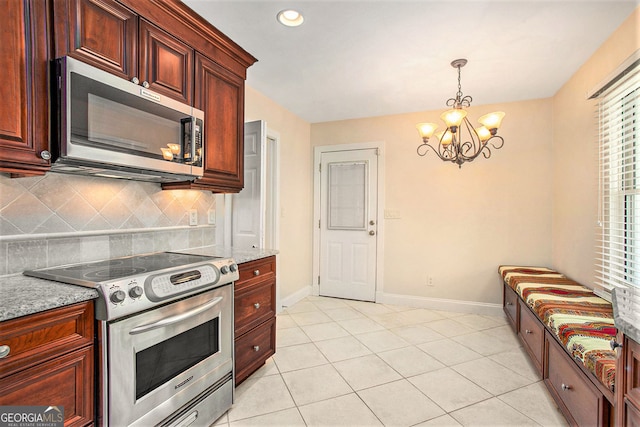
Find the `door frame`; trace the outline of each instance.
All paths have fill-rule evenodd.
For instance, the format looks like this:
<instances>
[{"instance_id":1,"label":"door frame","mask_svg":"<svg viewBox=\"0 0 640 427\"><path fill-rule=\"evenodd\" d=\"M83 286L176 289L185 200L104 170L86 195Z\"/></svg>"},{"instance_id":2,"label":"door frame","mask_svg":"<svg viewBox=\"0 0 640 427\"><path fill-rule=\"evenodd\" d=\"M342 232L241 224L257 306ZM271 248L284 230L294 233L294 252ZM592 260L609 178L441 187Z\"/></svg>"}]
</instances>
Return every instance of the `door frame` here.
<instances>
[{"instance_id":1,"label":"door frame","mask_svg":"<svg viewBox=\"0 0 640 427\"><path fill-rule=\"evenodd\" d=\"M375 303L379 300L384 290L384 217L385 195L385 141L381 141L357 143L319 146L314 147L314 157L313 166L314 170L313 179L313 230L312 295L319 296L320 256L321 252L320 243L320 225L321 210L320 201L321 197L320 190L321 183L320 174L321 157L323 153L372 149L378 149L377 210L377 237L376 260L376 278Z\"/></svg>"}]
</instances>

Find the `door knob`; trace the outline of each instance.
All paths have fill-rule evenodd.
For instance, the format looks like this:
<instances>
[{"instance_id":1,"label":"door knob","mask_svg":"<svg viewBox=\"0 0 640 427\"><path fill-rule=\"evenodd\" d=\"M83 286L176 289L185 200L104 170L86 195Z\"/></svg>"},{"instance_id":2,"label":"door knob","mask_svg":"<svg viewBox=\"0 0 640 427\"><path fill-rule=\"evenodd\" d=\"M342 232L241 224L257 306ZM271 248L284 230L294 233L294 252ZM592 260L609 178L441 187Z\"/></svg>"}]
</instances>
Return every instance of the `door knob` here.
<instances>
[{"instance_id":1,"label":"door knob","mask_svg":"<svg viewBox=\"0 0 640 427\"><path fill-rule=\"evenodd\" d=\"M375 221L374 220L370 220L369 223L371 225L375 225Z\"/></svg>"},{"instance_id":2,"label":"door knob","mask_svg":"<svg viewBox=\"0 0 640 427\"><path fill-rule=\"evenodd\" d=\"M375 236L375 232L376 231L373 230L369 231L369 235L373 236L374 234Z\"/></svg>"}]
</instances>

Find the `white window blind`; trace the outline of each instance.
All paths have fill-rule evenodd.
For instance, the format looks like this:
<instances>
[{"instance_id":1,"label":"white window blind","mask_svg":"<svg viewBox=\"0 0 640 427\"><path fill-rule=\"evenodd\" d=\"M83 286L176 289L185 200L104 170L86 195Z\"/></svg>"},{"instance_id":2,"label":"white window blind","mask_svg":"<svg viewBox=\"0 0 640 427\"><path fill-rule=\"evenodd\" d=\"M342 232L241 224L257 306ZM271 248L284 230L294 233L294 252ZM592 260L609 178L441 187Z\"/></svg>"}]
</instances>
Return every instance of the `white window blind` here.
<instances>
[{"instance_id":1,"label":"white window blind","mask_svg":"<svg viewBox=\"0 0 640 427\"><path fill-rule=\"evenodd\" d=\"M598 294L607 297L614 287L640 287L640 142L638 125L640 125L640 67L636 62L613 84L598 95L599 145L599 186L600 200L598 224L600 228L598 233L595 289Z\"/></svg>"}]
</instances>

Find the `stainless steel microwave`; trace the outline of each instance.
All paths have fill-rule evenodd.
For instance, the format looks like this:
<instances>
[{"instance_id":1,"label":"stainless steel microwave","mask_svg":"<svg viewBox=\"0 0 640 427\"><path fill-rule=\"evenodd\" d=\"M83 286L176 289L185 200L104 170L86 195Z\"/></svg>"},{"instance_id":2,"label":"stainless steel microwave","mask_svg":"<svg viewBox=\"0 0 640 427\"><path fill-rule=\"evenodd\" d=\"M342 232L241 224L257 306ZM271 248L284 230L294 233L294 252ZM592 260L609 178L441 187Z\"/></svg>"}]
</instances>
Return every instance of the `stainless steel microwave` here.
<instances>
[{"instance_id":1,"label":"stainless steel microwave","mask_svg":"<svg viewBox=\"0 0 640 427\"><path fill-rule=\"evenodd\" d=\"M159 182L189 181L203 176L204 146L203 142L204 112L82 62L69 57L56 59L54 66L55 79L53 83L55 103L53 123L56 127L51 145L52 163L51 171L58 172Z\"/></svg>"}]
</instances>

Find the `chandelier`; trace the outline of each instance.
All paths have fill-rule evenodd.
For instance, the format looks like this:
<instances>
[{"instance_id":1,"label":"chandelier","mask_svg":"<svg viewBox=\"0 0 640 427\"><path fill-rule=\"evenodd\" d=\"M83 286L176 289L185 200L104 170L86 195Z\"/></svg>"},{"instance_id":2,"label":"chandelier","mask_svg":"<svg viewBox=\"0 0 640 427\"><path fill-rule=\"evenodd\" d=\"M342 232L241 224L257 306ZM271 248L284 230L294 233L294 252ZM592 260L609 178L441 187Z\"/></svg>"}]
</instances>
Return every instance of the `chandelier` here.
<instances>
[{"instance_id":1,"label":"chandelier","mask_svg":"<svg viewBox=\"0 0 640 427\"><path fill-rule=\"evenodd\" d=\"M505 113L500 111L487 114L477 120L482 126L474 128L467 118L464 109L471 106L472 96L463 96L461 88L461 68L467 64L467 59L457 59L451 62L451 66L458 69L458 91L454 97L447 100L446 105L453 108L441 114L441 118L447 126L445 130L435 134L434 133L438 126L434 123L420 123L416 125L423 142L417 149L418 155L423 156L427 154L429 149L433 150L440 159L458 164L460 169L464 162L471 162L482 153L485 158L491 157L491 147L498 149L502 148L504 139L496 134ZM437 139L437 148L428 142L433 135ZM465 132L469 137L464 136Z\"/></svg>"}]
</instances>

